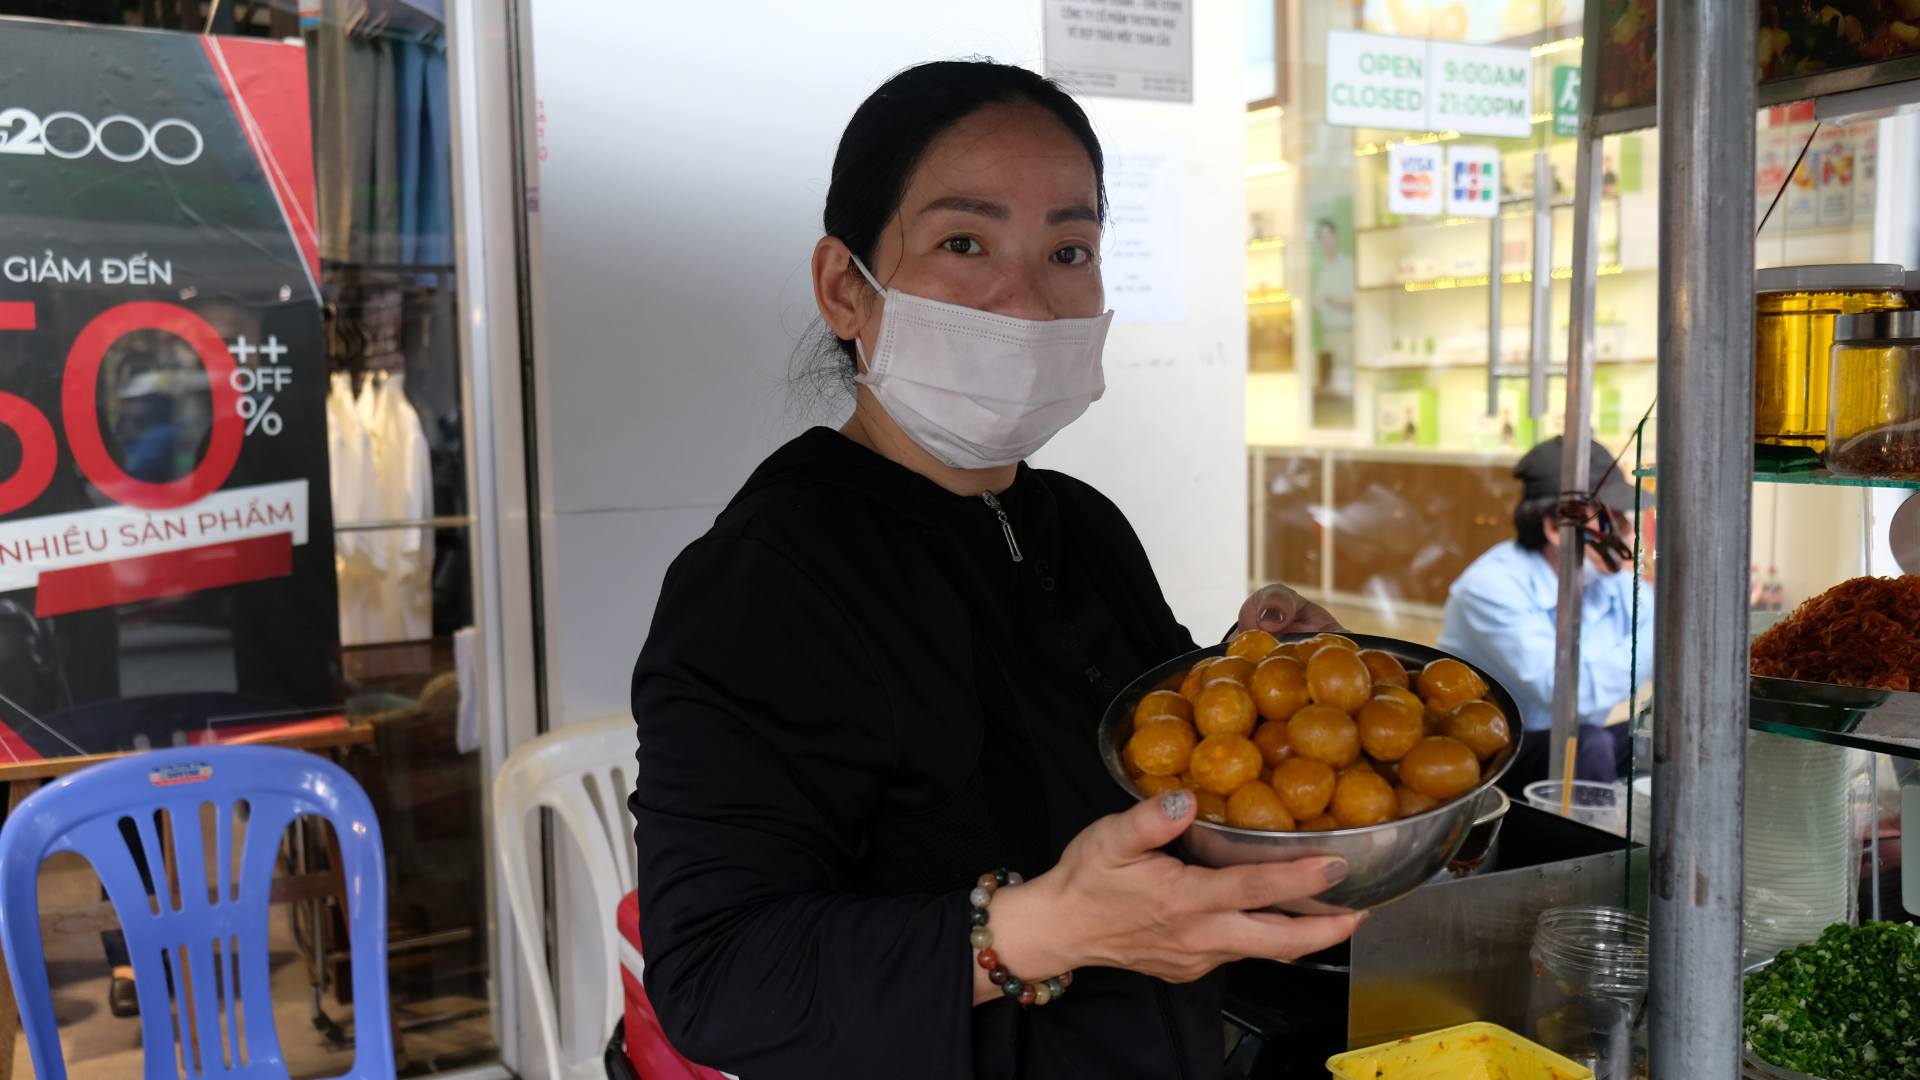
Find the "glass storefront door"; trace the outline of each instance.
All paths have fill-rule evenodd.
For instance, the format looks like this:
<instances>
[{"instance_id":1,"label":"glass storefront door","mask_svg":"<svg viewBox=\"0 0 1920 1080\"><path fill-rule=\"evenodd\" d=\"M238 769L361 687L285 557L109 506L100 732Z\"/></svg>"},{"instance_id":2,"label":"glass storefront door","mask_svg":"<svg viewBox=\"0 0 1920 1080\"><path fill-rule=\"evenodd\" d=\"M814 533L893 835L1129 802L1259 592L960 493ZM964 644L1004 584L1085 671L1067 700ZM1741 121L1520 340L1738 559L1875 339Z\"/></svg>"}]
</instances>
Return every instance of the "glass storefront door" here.
<instances>
[{"instance_id":1,"label":"glass storefront door","mask_svg":"<svg viewBox=\"0 0 1920 1080\"><path fill-rule=\"evenodd\" d=\"M388 981L395 1029L399 1075L426 1075L497 1061L475 635L471 424L459 336L447 16L444 0L12 0L0 3L0 133L0 414L0 639L0 773L14 797L94 756L173 746L252 741L293 746L338 761L373 798L386 844ZM352 1059L356 1025L346 924L326 826L300 823L282 841L271 927L276 1026L294 1077L338 1075ZM49 967L70 1075L130 1076L143 1056L125 944L86 861L63 855L42 869ZM29 1068L23 1039L10 1055L23 1076Z\"/></svg>"},{"instance_id":2,"label":"glass storefront door","mask_svg":"<svg viewBox=\"0 0 1920 1080\"><path fill-rule=\"evenodd\" d=\"M1282 580L1336 606L1351 625L1432 640L1449 582L1483 550L1512 535L1513 462L1538 441L1563 431L1578 95L1586 6L1578 0L1418 2L1411 0L1248 0L1246 293L1250 340L1246 423L1253 494L1250 580ZM1881 175L1880 148L1903 118L1816 120L1811 101L1761 110L1754 183L1757 267L1907 260L1878 219L1905 220L1888 196L1907 181ZM1656 395L1659 138L1651 128L1603 139L1591 432L1607 449L1624 454ZM1602 67L1603 107L1617 110L1649 102L1651 65L1637 60L1649 30L1630 5L1611 5ZM1497 217L1464 212L1455 204L1461 165L1492 160ZM1462 109L1451 125L1433 123L1442 97L1488 106L1523 88L1531 99L1504 118L1496 109ZM1756 574L1772 575L1772 551L1756 552ZM1544 394L1535 402L1529 371L1544 367Z\"/></svg>"},{"instance_id":3,"label":"glass storefront door","mask_svg":"<svg viewBox=\"0 0 1920 1080\"><path fill-rule=\"evenodd\" d=\"M1283 580L1340 606L1351 623L1430 640L1452 578L1490 545L1509 537L1514 488L1506 474L1522 452L1562 429L1573 227L1574 109L1555 106L1579 68L1583 12L1579 2L1435 3L1251 0L1261 13L1274 11L1274 81L1249 90L1247 295L1250 341L1247 427L1255 494L1250 578ZM1656 140L1649 134L1607 138L1601 219L1593 431L1612 450L1622 448L1654 395ZM1538 403L1529 378L1537 348L1547 377Z\"/></svg>"}]
</instances>

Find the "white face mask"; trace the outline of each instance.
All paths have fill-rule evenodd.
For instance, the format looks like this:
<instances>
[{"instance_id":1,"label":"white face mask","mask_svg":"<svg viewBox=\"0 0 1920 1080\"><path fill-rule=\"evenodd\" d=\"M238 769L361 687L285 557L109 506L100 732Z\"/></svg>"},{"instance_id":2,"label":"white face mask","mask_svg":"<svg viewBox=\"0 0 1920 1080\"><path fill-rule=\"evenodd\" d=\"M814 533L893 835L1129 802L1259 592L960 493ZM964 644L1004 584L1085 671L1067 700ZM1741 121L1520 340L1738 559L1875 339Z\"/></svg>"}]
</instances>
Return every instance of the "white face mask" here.
<instances>
[{"instance_id":1,"label":"white face mask","mask_svg":"<svg viewBox=\"0 0 1920 1080\"><path fill-rule=\"evenodd\" d=\"M1105 392L1101 356L1112 311L1090 318L1030 321L917 297L881 285L856 256L854 263L885 300L874 356L868 358L855 340L868 369L854 380L869 388L896 423L917 443L949 467L971 469L1002 467L1027 458L1088 409Z\"/></svg>"}]
</instances>

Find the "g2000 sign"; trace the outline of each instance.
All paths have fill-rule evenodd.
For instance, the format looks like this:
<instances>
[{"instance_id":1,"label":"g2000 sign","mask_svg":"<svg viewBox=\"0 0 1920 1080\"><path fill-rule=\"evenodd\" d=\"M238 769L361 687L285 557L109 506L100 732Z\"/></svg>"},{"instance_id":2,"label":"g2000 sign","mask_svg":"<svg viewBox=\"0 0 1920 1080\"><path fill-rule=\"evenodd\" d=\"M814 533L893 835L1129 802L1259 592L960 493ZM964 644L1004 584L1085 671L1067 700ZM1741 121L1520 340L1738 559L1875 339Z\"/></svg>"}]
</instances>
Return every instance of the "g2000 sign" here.
<instances>
[{"instance_id":1,"label":"g2000 sign","mask_svg":"<svg viewBox=\"0 0 1920 1080\"><path fill-rule=\"evenodd\" d=\"M11 107L0 111L0 154L48 155L70 160L84 157L96 150L111 160L124 163L136 162L150 153L161 162L176 166L188 165L200 157L206 144L199 129L185 120L166 118L149 125L127 114L115 114L95 122L71 111L56 111L43 117L25 108ZM165 140L168 146L161 146L163 131L179 132ZM122 135L120 129L125 128L132 135ZM55 124L60 126L56 137Z\"/></svg>"}]
</instances>

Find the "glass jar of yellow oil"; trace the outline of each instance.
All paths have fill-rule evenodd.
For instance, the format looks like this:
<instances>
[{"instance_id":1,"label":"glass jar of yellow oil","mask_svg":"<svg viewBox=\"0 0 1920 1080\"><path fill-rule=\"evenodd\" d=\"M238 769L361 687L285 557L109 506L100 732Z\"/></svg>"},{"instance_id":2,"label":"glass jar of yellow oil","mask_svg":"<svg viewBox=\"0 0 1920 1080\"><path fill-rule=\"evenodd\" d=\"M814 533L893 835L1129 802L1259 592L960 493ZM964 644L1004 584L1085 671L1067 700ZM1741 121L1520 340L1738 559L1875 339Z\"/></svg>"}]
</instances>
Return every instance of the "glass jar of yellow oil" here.
<instances>
[{"instance_id":1,"label":"glass jar of yellow oil","mask_svg":"<svg viewBox=\"0 0 1920 1080\"><path fill-rule=\"evenodd\" d=\"M1829 367L1833 320L1838 315L1904 309L1905 270L1899 264L1826 264L1762 269L1756 275L1755 370L1754 375L1755 441L1825 450L1829 407Z\"/></svg>"},{"instance_id":2,"label":"glass jar of yellow oil","mask_svg":"<svg viewBox=\"0 0 1920 1080\"><path fill-rule=\"evenodd\" d=\"M1920 479L1920 311L1905 310L1836 316L1831 361L1830 409L1825 460L1832 471L1841 475Z\"/></svg>"}]
</instances>

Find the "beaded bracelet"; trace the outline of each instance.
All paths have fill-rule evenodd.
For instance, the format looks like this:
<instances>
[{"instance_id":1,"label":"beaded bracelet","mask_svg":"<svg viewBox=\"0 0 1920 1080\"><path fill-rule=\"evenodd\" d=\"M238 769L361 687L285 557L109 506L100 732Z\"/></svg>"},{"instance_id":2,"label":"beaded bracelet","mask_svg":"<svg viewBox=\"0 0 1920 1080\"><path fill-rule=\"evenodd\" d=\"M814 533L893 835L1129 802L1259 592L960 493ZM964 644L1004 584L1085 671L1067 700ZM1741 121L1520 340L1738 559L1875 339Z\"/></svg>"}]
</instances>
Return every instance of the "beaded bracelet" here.
<instances>
[{"instance_id":1,"label":"beaded bracelet","mask_svg":"<svg viewBox=\"0 0 1920 1080\"><path fill-rule=\"evenodd\" d=\"M1033 1004L1044 1005L1063 996L1073 980L1071 971L1043 980L1023 982L1001 965L997 953L992 949L993 935L987 924L989 920L988 906L995 892L1002 886L1021 884L1023 880L1020 874L1002 868L981 876L970 894L970 945L977 951L976 962L987 971L989 980L1001 989L1006 997L1024 1005Z\"/></svg>"}]
</instances>

